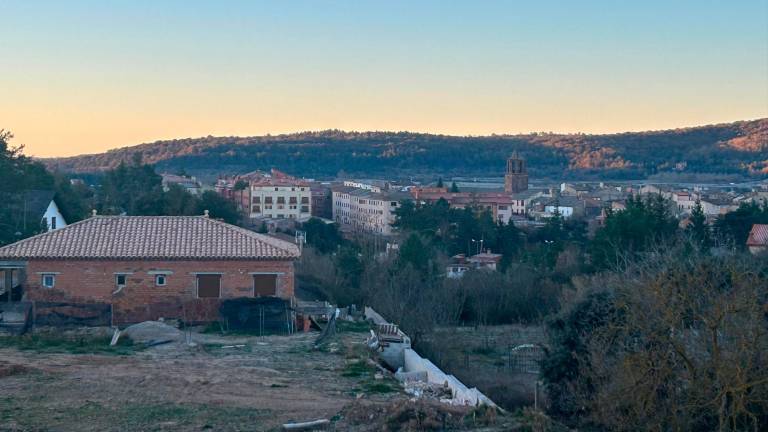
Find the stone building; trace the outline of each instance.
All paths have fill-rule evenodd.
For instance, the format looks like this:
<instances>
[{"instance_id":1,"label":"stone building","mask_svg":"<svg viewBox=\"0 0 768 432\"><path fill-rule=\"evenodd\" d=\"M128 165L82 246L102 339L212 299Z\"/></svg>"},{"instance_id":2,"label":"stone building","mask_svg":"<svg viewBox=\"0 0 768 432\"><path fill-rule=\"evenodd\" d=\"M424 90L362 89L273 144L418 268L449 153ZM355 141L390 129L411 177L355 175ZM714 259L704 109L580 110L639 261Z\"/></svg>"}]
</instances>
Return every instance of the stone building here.
<instances>
[{"instance_id":1,"label":"stone building","mask_svg":"<svg viewBox=\"0 0 768 432\"><path fill-rule=\"evenodd\" d=\"M516 151L507 160L505 178L505 184L504 189L507 194L515 194L528 190L528 176L526 162Z\"/></svg>"}]
</instances>

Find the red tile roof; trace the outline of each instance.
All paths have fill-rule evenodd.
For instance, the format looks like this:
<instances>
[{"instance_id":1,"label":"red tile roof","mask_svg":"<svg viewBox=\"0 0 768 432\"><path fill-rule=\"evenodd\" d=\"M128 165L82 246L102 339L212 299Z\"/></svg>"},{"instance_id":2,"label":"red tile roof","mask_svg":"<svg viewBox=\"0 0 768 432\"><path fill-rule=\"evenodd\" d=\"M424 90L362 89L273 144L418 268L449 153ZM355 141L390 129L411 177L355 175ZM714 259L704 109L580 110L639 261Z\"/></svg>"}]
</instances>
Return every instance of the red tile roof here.
<instances>
[{"instance_id":1,"label":"red tile roof","mask_svg":"<svg viewBox=\"0 0 768 432\"><path fill-rule=\"evenodd\" d=\"M296 245L202 216L95 216L58 230L38 235L0 248L0 259L22 260L27 259L114 259L214 260L274 260L299 258L300 253Z\"/></svg>"},{"instance_id":2,"label":"red tile roof","mask_svg":"<svg viewBox=\"0 0 768 432\"><path fill-rule=\"evenodd\" d=\"M768 224L754 224L749 234L747 241L747 246L768 246Z\"/></svg>"}]
</instances>

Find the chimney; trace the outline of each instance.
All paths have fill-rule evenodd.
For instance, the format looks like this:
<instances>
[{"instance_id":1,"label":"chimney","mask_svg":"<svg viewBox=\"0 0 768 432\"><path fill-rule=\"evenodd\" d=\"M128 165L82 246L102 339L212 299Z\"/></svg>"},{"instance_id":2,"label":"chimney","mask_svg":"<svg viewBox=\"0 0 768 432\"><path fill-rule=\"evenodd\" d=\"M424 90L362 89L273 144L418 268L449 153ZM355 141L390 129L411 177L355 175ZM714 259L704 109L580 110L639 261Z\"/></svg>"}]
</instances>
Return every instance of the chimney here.
<instances>
[{"instance_id":1,"label":"chimney","mask_svg":"<svg viewBox=\"0 0 768 432\"><path fill-rule=\"evenodd\" d=\"M92 217L96 217L97 215L97 211L96 209L92 209Z\"/></svg>"},{"instance_id":2,"label":"chimney","mask_svg":"<svg viewBox=\"0 0 768 432\"><path fill-rule=\"evenodd\" d=\"M209 218L209 210L205 209L204 212L203 217L205 218Z\"/></svg>"}]
</instances>

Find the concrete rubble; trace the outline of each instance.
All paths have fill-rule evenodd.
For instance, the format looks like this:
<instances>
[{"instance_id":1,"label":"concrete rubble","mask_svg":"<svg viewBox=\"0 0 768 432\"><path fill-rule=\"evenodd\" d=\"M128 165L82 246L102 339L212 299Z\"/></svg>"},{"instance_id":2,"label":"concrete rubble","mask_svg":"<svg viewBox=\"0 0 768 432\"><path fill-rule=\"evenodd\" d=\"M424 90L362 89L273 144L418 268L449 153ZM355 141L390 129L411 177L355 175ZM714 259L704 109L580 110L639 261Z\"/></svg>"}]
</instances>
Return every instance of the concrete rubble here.
<instances>
[{"instance_id":1,"label":"concrete rubble","mask_svg":"<svg viewBox=\"0 0 768 432\"><path fill-rule=\"evenodd\" d=\"M365 307L365 317L377 325L377 331L371 331L371 335L366 342L370 349L376 352L380 360L395 371L394 377L403 385L405 392L419 398L430 398L439 400L444 403L452 405L472 406L485 405L498 408L496 404L476 388L469 388L454 376L444 372L429 360L422 357L410 347L410 338L395 325L388 322L372 308Z\"/></svg>"}]
</instances>

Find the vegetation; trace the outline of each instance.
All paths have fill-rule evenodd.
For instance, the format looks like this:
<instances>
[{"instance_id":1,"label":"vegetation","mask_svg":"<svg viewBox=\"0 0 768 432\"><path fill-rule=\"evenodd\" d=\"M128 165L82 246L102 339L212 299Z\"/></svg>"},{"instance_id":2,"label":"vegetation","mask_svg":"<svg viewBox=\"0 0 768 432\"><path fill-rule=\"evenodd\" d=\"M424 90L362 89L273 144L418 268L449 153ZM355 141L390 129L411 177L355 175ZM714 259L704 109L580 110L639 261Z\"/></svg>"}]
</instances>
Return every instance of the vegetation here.
<instances>
[{"instance_id":1,"label":"vegetation","mask_svg":"<svg viewBox=\"0 0 768 432\"><path fill-rule=\"evenodd\" d=\"M20 336L9 336L0 338L0 347L13 347L20 350L27 350L42 353L98 354L111 355L129 355L142 348L133 343L128 337L121 338L116 346L110 346L111 337L95 337L91 336L67 337L56 334L27 334Z\"/></svg>"},{"instance_id":2,"label":"vegetation","mask_svg":"<svg viewBox=\"0 0 768 432\"><path fill-rule=\"evenodd\" d=\"M632 262L623 271L598 274L577 284L577 296L549 325L552 351L544 361L542 376L547 383L551 400L551 413L572 425L607 430L634 430L640 424L644 430L759 430L767 425L768 372L764 367L768 359L768 323L765 318L765 306L768 302L768 275L765 261L742 254L713 255L689 243L651 250L643 259Z\"/></svg>"},{"instance_id":3,"label":"vegetation","mask_svg":"<svg viewBox=\"0 0 768 432\"><path fill-rule=\"evenodd\" d=\"M55 191L55 197L65 218L70 221L76 221L84 217L88 211L82 206L84 190L72 187L67 177L62 175L54 175L47 171L44 165L31 159L23 154L23 146L13 147L10 143L13 136L10 132L0 129L0 200L3 204L0 208L0 246L25 238L44 231L47 227L41 225L39 220L30 220L24 209L25 194L30 191L41 190Z\"/></svg>"},{"instance_id":4,"label":"vegetation","mask_svg":"<svg viewBox=\"0 0 768 432\"><path fill-rule=\"evenodd\" d=\"M68 172L90 172L114 169L122 162L128 164L136 153L142 153L147 162L172 172L183 168L190 172L203 173L242 172L279 166L287 171L315 177L332 177L343 171L348 175L390 175L393 171L405 175L442 173L442 175L503 176L504 160L516 149L527 158L532 175L539 177L621 179L634 179L681 172L679 166L685 166L683 174L746 176L766 176L768 168L761 153L766 151L768 120L759 120L664 131L602 135L535 133L524 135L497 135L482 137L465 137L399 132L346 132L335 130L260 137L211 137L163 141L110 151L106 153L48 160L49 166Z\"/></svg>"}]
</instances>

